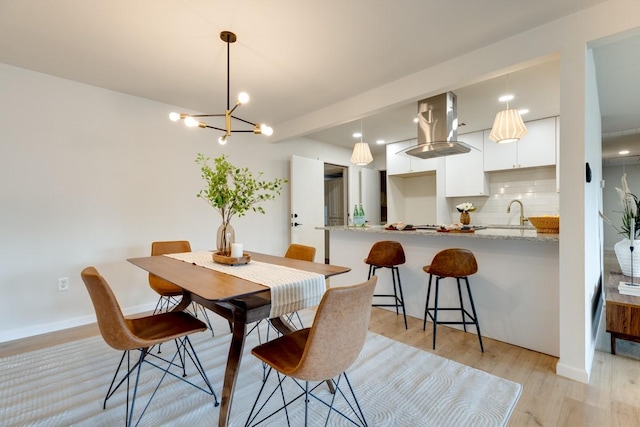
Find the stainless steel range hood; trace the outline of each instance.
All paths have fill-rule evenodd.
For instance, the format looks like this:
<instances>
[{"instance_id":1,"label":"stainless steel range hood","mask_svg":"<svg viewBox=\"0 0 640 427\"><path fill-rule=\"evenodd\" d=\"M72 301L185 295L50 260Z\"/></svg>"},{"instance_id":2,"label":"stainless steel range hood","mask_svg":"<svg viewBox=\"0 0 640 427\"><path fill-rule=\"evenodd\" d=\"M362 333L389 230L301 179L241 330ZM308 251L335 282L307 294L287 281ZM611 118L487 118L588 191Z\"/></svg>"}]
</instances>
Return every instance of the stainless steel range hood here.
<instances>
[{"instance_id":1,"label":"stainless steel range hood","mask_svg":"<svg viewBox=\"0 0 640 427\"><path fill-rule=\"evenodd\" d=\"M406 149L402 151L408 155L424 159L467 153L471 150L472 146L457 140L457 129L458 125L457 112L457 101L456 96L452 91L443 94L422 100L418 102L418 145Z\"/></svg>"}]
</instances>

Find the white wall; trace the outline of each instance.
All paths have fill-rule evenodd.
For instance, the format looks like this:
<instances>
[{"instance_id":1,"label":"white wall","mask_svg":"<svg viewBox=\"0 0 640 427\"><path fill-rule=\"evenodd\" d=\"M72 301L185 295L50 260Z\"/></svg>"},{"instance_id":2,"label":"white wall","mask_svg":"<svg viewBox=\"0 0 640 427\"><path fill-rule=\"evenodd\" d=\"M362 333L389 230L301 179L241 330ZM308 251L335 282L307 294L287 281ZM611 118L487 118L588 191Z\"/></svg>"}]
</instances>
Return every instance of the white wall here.
<instances>
[{"instance_id":1,"label":"white wall","mask_svg":"<svg viewBox=\"0 0 640 427\"><path fill-rule=\"evenodd\" d=\"M365 214L366 221L370 224L380 224L381 219L380 212L381 201L380 180L380 172L377 170L369 168L362 168L360 171L360 188L361 200Z\"/></svg>"},{"instance_id":2,"label":"white wall","mask_svg":"<svg viewBox=\"0 0 640 427\"><path fill-rule=\"evenodd\" d=\"M219 214L195 196L202 186L198 165L194 161L199 151L212 158L226 153L233 164L264 172L264 178L289 177L289 160L292 153L338 164L349 164L350 150L299 138L284 144L269 144L265 138L253 135L233 135L228 144L221 148L214 132L184 127L168 120L168 115L175 107L9 66L0 64L0 190L2 205L0 212L0 235L3 243L0 247L0 293L0 342L94 321L93 309L80 277L80 270L93 264L112 285L125 312L130 313L154 307L157 296L148 286L145 272L127 262L127 258L149 255L152 240L188 239L195 251L214 248ZM252 214L232 220L237 239L253 250L276 254L283 254L289 242L289 190L286 186L281 198L264 203L266 215ZM57 290L58 277L69 277L70 289L64 293Z\"/></svg>"},{"instance_id":3,"label":"white wall","mask_svg":"<svg viewBox=\"0 0 640 427\"><path fill-rule=\"evenodd\" d=\"M600 319L601 312L593 312L593 306L602 303L604 296L596 292L601 281L607 281L607 272L603 272L603 229L599 214L602 209L602 190L599 184L602 179L602 143L601 116L599 104L594 58L591 50L588 50L586 59L585 120L585 156L583 166L583 183L585 195L585 223L584 227L585 243L585 289L584 312L584 332L586 340L585 353L585 360L588 367L592 367L596 342L596 335ZM588 161L592 174L591 182L586 183L586 165Z\"/></svg>"},{"instance_id":4,"label":"white wall","mask_svg":"<svg viewBox=\"0 0 640 427\"><path fill-rule=\"evenodd\" d=\"M388 214L387 223L403 222L407 224L419 225L422 224L437 224L437 189L436 174L433 173L429 174L421 174L417 176L399 176L395 175L387 177L387 198Z\"/></svg>"},{"instance_id":5,"label":"white wall","mask_svg":"<svg viewBox=\"0 0 640 427\"><path fill-rule=\"evenodd\" d=\"M507 214L507 208L512 200L516 199L521 201L524 207L524 216L558 215L560 194L556 192L556 167L545 167L521 169L488 173L489 187L489 197L465 197L451 198L452 208L450 212L451 222L459 222L459 212L455 209L456 205L465 202L472 202L477 209L471 213L471 220L473 225L493 225L497 224L510 225L519 225L520 209L519 205L514 203L511 208L511 212Z\"/></svg>"}]
</instances>

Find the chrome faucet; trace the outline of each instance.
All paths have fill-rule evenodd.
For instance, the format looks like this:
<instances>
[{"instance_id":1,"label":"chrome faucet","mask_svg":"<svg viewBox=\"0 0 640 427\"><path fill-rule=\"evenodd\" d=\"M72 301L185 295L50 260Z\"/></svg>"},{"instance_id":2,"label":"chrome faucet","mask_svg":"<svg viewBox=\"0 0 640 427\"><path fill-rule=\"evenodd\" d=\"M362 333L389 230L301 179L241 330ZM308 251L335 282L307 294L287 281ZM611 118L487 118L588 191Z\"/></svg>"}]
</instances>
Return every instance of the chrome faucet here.
<instances>
[{"instance_id":1,"label":"chrome faucet","mask_svg":"<svg viewBox=\"0 0 640 427\"><path fill-rule=\"evenodd\" d=\"M528 219L524 217L523 206L522 202L519 200L515 199L510 202L510 203L507 209L507 213L510 213L511 207L511 206L514 202L519 204L520 206L520 216L519 218L520 226L524 226L524 222L529 220Z\"/></svg>"}]
</instances>

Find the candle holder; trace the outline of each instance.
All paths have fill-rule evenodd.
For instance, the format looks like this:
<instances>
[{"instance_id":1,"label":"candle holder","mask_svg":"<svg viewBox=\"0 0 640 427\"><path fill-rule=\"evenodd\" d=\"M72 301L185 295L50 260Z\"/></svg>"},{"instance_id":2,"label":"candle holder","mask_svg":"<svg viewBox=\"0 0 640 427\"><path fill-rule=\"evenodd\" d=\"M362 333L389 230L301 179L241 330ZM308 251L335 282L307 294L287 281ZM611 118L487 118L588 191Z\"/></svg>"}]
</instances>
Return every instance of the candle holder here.
<instances>
[{"instance_id":1,"label":"candle holder","mask_svg":"<svg viewBox=\"0 0 640 427\"><path fill-rule=\"evenodd\" d=\"M212 260L217 263L222 264L233 266L240 265L248 264L251 260L250 254L245 253L240 257L233 257L225 255L221 252L217 252L212 254Z\"/></svg>"}]
</instances>

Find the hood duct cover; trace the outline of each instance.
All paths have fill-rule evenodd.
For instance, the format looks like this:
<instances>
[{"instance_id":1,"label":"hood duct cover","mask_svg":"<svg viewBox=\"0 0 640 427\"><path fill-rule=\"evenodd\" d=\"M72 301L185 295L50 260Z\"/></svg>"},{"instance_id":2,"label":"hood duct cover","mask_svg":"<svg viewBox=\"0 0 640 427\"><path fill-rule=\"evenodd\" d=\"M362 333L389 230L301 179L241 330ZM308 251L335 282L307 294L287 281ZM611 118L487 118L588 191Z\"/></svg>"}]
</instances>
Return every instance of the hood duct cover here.
<instances>
[{"instance_id":1,"label":"hood duct cover","mask_svg":"<svg viewBox=\"0 0 640 427\"><path fill-rule=\"evenodd\" d=\"M406 154L423 159L427 159L471 152L472 146L457 140L457 129L458 125L457 114L457 103L456 96L452 91L443 94L422 100L418 102L418 145L402 150Z\"/></svg>"}]
</instances>

